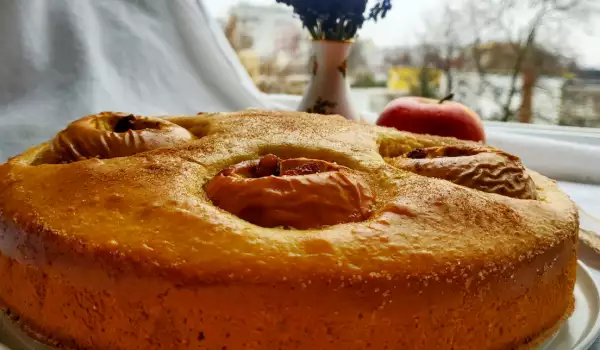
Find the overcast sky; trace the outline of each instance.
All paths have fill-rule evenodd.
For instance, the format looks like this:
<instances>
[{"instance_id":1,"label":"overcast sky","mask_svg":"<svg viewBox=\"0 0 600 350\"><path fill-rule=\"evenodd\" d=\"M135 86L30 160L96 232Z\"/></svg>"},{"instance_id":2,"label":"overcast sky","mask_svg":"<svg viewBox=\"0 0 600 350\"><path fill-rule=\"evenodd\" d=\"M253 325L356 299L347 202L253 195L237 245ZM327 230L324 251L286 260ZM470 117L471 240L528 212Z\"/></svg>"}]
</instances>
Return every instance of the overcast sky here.
<instances>
[{"instance_id":1,"label":"overcast sky","mask_svg":"<svg viewBox=\"0 0 600 350\"><path fill-rule=\"evenodd\" d=\"M367 23L360 32L361 37L373 39L379 46L403 46L418 43L418 34L424 30L424 20L429 12L433 12L448 0L393 0L402 5L394 7L387 17L378 23ZM600 14L595 22L595 28L588 28L588 32L594 32L589 34L579 29L571 36L569 46L575 50L581 64L600 69ZM204 0L208 9L216 16L225 18L230 7L241 2L268 5L274 4L276 0Z\"/></svg>"}]
</instances>

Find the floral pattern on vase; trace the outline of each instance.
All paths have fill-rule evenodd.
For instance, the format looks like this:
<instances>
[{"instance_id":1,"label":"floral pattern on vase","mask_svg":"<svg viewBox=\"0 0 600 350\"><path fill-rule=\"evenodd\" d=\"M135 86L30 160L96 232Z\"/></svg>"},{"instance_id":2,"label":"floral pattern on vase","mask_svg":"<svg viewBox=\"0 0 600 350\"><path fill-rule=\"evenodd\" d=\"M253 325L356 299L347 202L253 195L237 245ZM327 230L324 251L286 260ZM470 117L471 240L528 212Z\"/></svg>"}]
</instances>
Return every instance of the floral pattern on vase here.
<instances>
[{"instance_id":1,"label":"floral pattern on vase","mask_svg":"<svg viewBox=\"0 0 600 350\"><path fill-rule=\"evenodd\" d=\"M328 114L328 109L336 108L337 104L337 103L330 101L325 100L320 97L318 97L314 105L305 111L309 113Z\"/></svg>"},{"instance_id":2,"label":"floral pattern on vase","mask_svg":"<svg viewBox=\"0 0 600 350\"><path fill-rule=\"evenodd\" d=\"M339 72L343 75L344 78L346 78L347 66L347 60L344 60L342 64L338 67Z\"/></svg>"}]
</instances>

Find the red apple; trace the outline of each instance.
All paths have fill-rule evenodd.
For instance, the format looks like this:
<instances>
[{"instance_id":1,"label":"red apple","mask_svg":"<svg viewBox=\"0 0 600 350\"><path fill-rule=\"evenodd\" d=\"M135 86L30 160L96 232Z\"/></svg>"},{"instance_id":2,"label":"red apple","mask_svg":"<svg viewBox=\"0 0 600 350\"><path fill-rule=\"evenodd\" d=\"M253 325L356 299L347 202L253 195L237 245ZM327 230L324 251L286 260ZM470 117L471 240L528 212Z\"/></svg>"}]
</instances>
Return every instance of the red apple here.
<instances>
[{"instance_id":1,"label":"red apple","mask_svg":"<svg viewBox=\"0 0 600 350\"><path fill-rule=\"evenodd\" d=\"M483 125L478 115L473 111L464 105L457 102L451 101L453 94L450 95L441 100L419 97L403 97L395 99L388 104L380 115L377 121L377 125L391 127L401 130L415 133L424 134L455 137L459 139L485 142L485 134Z\"/></svg>"}]
</instances>

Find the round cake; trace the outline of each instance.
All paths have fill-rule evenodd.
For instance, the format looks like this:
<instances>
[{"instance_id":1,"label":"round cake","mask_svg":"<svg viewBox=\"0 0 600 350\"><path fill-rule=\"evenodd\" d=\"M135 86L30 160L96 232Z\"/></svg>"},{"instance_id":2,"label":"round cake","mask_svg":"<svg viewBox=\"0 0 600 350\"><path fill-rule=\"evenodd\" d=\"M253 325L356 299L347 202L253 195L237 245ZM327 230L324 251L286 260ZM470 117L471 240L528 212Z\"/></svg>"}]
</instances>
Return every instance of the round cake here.
<instances>
[{"instance_id":1,"label":"round cake","mask_svg":"<svg viewBox=\"0 0 600 350\"><path fill-rule=\"evenodd\" d=\"M573 310L577 259L578 219L576 207L554 182L524 167L518 158L483 144L407 133L388 128L347 121L341 117L289 112L251 110L235 113L207 113L186 117L149 117L107 112L74 121L51 141L31 149L0 166L0 302L6 313L35 339L58 348L127 350L145 349L533 349L553 335Z\"/></svg>"}]
</instances>

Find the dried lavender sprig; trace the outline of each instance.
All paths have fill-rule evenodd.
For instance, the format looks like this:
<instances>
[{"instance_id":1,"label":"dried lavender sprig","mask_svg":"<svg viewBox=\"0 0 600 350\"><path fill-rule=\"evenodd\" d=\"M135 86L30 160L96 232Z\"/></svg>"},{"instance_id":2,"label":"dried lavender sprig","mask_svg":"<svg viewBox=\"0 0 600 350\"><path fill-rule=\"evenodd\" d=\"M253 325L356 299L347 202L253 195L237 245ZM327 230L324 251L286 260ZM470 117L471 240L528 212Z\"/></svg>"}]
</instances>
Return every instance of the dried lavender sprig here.
<instances>
[{"instance_id":1,"label":"dried lavender sprig","mask_svg":"<svg viewBox=\"0 0 600 350\"><path fill-rule=\"evenodd\" d=\"M392 0L380 0L377 4L370 9L370 13L368 17L370 19L374 19L372 20L376 21L380 18L384 18L391 9L392 8L391 1Z\"/></svg>"},{"instance_id":2,"label":"dried lavender sprig","mask_svg":"<svg viewBox=\"0 0 600 350\"><path fill-rule=\"evenodd\" d=\"M353 39L366 20L377 20L385 17L387 13L391 8L391 0L379 0L369 11L365 17L367 0L276 0L276 2L285 4L292 7L296 15L301 19L303 26L307 28L314 39L319 40L323 39L328 40L343 41Z\"/></svg>"}]
</instances>

